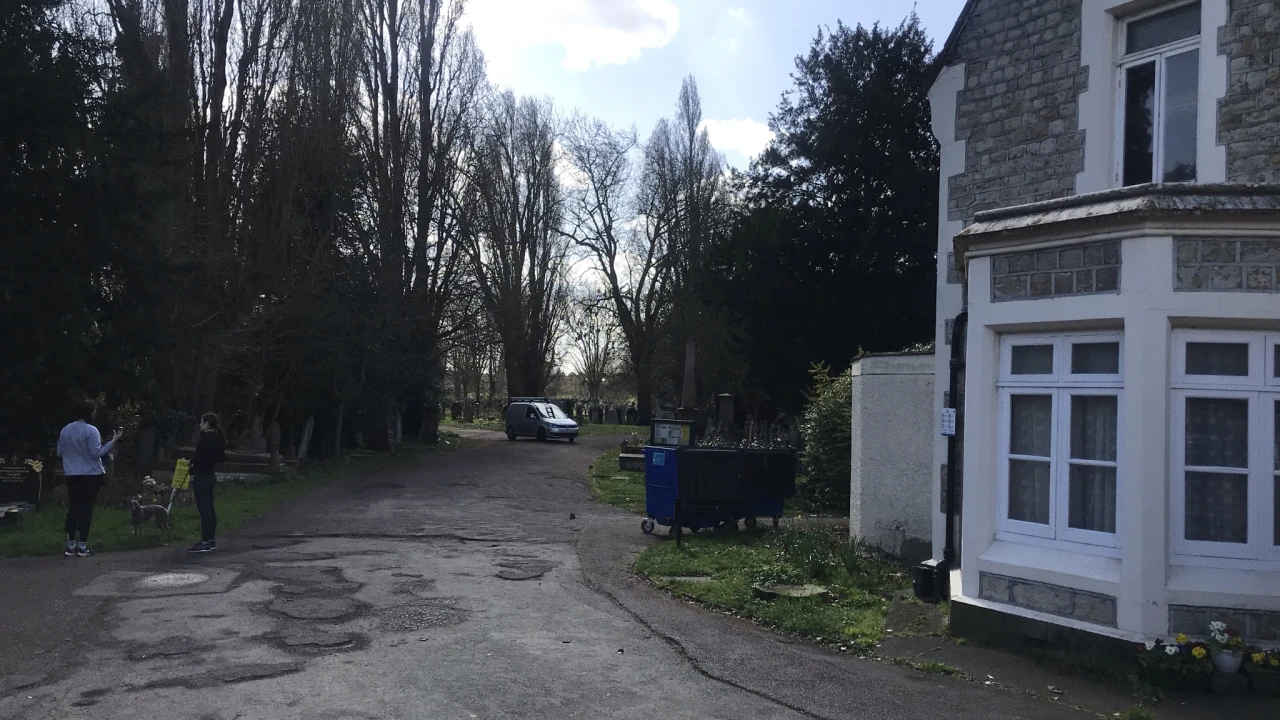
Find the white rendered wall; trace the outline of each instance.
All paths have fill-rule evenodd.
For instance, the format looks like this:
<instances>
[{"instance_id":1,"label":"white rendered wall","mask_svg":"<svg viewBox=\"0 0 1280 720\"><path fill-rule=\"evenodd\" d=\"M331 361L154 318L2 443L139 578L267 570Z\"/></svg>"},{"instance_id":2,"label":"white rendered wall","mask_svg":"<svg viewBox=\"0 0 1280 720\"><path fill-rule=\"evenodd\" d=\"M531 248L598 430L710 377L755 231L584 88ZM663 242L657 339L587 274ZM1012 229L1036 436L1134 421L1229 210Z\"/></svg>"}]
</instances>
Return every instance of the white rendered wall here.
<instances>
[{"instance_id":1,"label":"white rendered wall","mask_svg":"<svg viewBox=\"0 0 1280 720\"><path fill-rule=\"evenodd\" d=\"M1171 334L1174 327L1280 328L1280 295L1243 293L1173 292L1173 229L1134 232L1122 241L1121 294L991 303L991 258L976 252L969 260L970 322L967 367L962 599L978 603L980 571L1116 596L1118 634L1167 635L1169 604L1280 610L1280 572L1256 569L1205 568L1169 563L1169 450L1172 436L1169 421ZM1119 557L1105 557L1074 549L997 539L997 379L999 338L1002 333L1122 328L1124 332L1124 393L1121 407L1118 506ZM1238 237L1275 231L1260 226L1187 230L1187 234ZM1054 617L1053 622L1077 624Z\"/></svg>"},{"instance_id":2,"label":"white rendered wall","mask_svg":"<svg viewBox=\"0 0 1280 720\"><path fill-rule=\"evenodd\" d=\"M950 347L946 342L946 322L955 318L964 309L963 284L947 283L948 254L953 253L953 237L966 226L962 221L949 221L949 178L964 173L966 143L955 138L957 94L964 88L965 66L961 64L944 68L929 93L932 118L932 129L940 149L940 178L938 220L937 284L935 326L936 361L933 388L932 444L933 452L928 493L933 515L932 541L934 559L941 559L945 541L945 517L941 511L941 483L940 468L947 460L947 441L940 434L941 411L944 406L944 395L949 387L949 365Z\"/></svg>"},{"instance_id":3,"label":"white rendered wall","mask_svg":"<svg viewBox=\"0 0 1280 720\"><path fill-rule=\"evenodd\" d=\"M895 354L860 357L852 367L850 537L864 540L909 560L923 560L931 556L933 520L933 462L934 354Z\"/></svg>"}]
</instances>

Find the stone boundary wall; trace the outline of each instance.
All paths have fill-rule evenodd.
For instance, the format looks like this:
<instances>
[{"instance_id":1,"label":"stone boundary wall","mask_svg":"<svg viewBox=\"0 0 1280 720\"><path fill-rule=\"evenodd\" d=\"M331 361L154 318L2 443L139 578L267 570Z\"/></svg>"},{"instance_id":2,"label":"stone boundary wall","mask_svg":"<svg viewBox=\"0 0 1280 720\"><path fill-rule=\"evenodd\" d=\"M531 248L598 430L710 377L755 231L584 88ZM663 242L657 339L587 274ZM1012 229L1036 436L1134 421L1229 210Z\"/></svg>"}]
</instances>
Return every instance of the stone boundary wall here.
<instances>
[{"instance_id":1,"label":"stone boundary wall","mask_svg":"<svg viewBox=\"0 0 1280 720\"><path fill-rule=\"evenodd\" d=\"M1121 259L1120 244L1115 241L1068 248L997 255L992 258L992 302L1010 301L1119 292Z\"/></svg>"},{"instance_id":2,"label":"stone boundary wall","mask_svg":"<svg viewBox=\"0 0 1280 720\"><path fill-rule=\"evenodd\" d=\"M985 600L1013 605L1053 615L1072 618L1102 626L1115 627L1117 623L1117 602L1114 596L983 572L979 575L980 585L980 597Z\"/></svg>"},{"instance_id":3,"label":"stone boundary wall","mask_svg":"<svg viewBox=\"0 0 1280 720\"><path fill-rule=\"evenodd\" d=\"M1280 238L1264 239L1183 238L1175 240L1175 265L1174 290L1180 292L1196 292L1200 291L1276 293L1280 292Z\"/></svg>"}]
</instances>

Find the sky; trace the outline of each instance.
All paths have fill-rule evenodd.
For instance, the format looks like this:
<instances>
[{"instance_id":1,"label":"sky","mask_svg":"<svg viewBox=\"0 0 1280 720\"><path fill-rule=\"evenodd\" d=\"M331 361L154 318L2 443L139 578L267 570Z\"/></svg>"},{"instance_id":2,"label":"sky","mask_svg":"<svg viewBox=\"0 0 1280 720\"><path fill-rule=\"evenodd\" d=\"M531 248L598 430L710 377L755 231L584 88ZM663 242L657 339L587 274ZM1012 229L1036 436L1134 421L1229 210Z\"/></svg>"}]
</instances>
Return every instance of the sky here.
<instances>
[{"instance_id":1,"label":"sky","mask_svg":"<svg viewBox=\"0 0 1280 720\"><path fill-rule=\"evenodd\" d=\"M643 140L659 118L673 116L682 78L693 74L698 84L705 123L714 145L730 164L743 169L771 138L767 120L791 82L795 57L808 49L819 28L837 23L896 26L912 11L913 3L900 0L467 0L467 13L487 62L490 80L520 94L550 96L562 112L580 111L620 128L634 127ZM964 0L921 0L913 4L925 29L939 51L964 4Z\"/></svg>"}]
</instances>

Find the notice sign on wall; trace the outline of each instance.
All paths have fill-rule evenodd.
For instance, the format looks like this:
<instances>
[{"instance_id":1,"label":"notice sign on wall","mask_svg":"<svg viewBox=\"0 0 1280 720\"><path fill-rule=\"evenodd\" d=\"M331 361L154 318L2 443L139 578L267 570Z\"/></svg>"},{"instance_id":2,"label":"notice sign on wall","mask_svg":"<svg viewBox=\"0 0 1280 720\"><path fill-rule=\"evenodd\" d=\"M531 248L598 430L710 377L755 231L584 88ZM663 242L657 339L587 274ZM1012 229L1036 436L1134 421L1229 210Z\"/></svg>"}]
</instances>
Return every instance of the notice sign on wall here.
<instances>
[{"instance_id":1,"label":"notice sign on wall","mask_svg":"<svg viewBox=\"0 0 1280 720\"><path fill-rule=\"evenodd\" d=\"M664 446L692 446L692 425L685 422L658 420L653 423L652 444Z\"/></svg>"}]
</instances>

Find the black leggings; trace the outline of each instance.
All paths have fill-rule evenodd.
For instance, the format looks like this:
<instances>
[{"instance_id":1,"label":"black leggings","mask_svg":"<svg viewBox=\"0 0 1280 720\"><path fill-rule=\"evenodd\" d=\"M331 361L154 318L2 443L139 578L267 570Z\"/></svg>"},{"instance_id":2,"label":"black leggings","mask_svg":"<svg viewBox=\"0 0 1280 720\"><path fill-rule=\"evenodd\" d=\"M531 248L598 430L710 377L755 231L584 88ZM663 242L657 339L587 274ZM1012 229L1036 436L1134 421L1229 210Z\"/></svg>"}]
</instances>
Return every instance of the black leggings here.
<instances>
[{"instance_id":1,"label":"black leggings","mask_svg":"<svg viewBox=\"0 0 1280 720\"><path fill-rule=\"evenodd\" d=\"M103 475L83 475L79 476L69 475L66 479L68 510L65 522L65 531L69 540L74 540L78 536L80 543L87 543L91 524L93 510L97 496L103 484Z\"/></svg>"},{"instance_id":2,"label":"black leggings","mask_svg":"<svg viewBox=\"0 0 1280 720\"><path fill-rule=\"evenodd\" d=\"M202 541L211 541L215 540L217 519L214 507L214 489L216 482L216 477L213 473L206 475L192 475L191 484L195 502L201 521Z\"/></svg>"}]
</instances>

